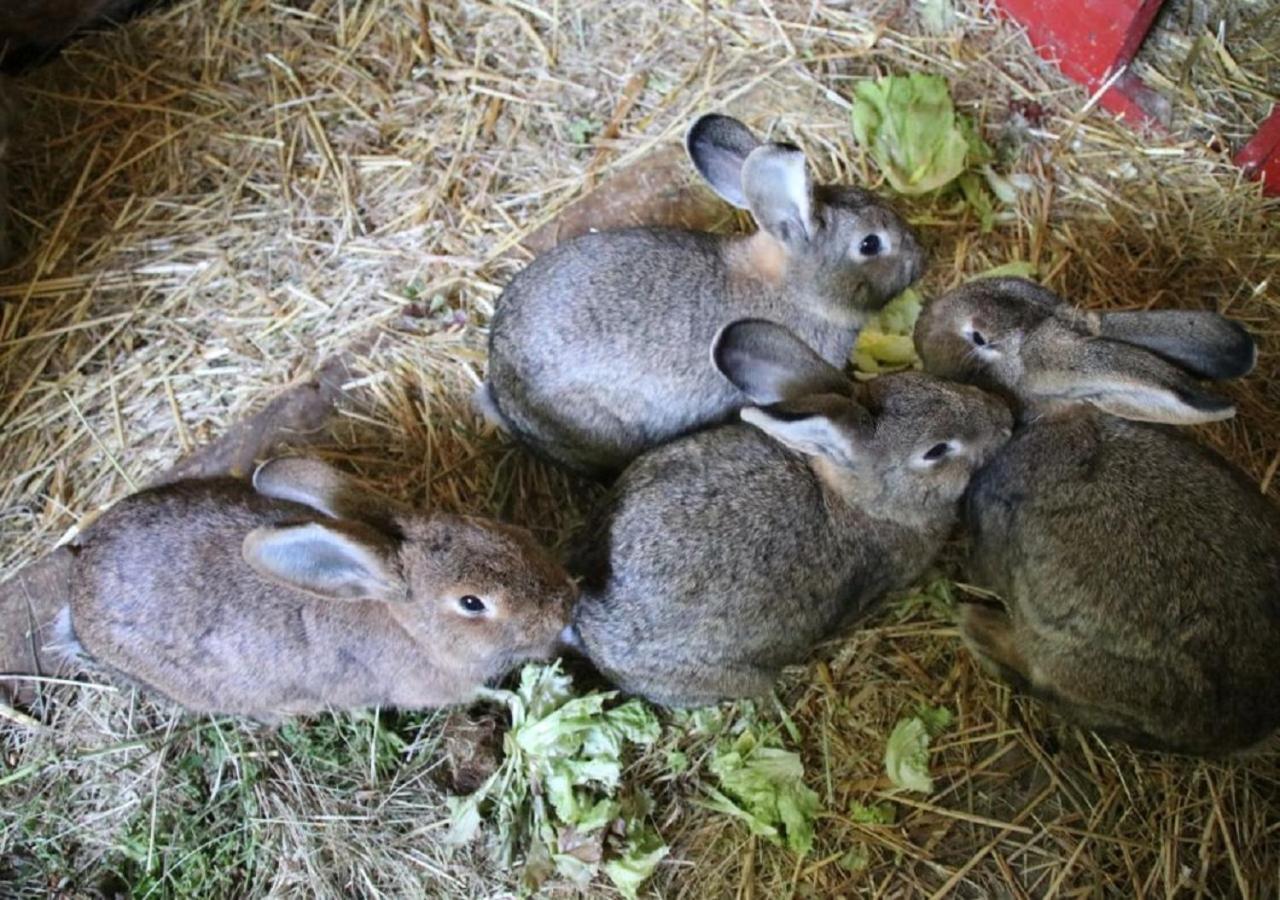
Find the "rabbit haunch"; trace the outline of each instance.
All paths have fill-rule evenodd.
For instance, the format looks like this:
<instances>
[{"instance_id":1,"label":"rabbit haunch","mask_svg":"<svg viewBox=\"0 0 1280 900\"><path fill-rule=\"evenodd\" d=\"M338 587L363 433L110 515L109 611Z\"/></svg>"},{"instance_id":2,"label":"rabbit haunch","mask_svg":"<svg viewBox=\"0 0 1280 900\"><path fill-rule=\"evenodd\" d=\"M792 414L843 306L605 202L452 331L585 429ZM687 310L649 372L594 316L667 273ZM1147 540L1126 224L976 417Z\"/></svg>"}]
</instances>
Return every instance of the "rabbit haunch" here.
<instances>
[{"instance_id":1,"label":"rabbit haunch","mask_svg":"<svg viewBox=\"0 0 1280 900\"><path fill-rule=\"evenodd\" d=\"M766 692L785 665L803 661L812 648L873 607L886 592L910 584L931 561L952 527L968 477L1008 435L1011 417L1002 403L974 388L948 384L915 372L882 377L860 388L780 325L748 319L728 326L714 347L715 365L756 405L742 410L743 424L726 424L677 440L641 456L619 477L576 561L586 575L574 622L580 644L597 667L625 689L668 705L694 705Z\"/></svg>"},{"instance_id":2,"label":"rabbit haunch","mask_svg":"<svg viewBox=\"0 0 1280 900\"><path fill-rule=\"evenodd\" d=\"M965 508L975 578L998 593L1005 606L964 606L961 634L984 663L1017 685L1046 700L1079 725L1147 747L1210 755L1251 746L1280 725L1280 512L1241 471L1188 434L1171 427L1222 419L1235 413L1230 403L1204 390L1190 375L1221 380L1245 375L1254 365L1254 344L1242 327L1214 313L1185 311L1101 313L1077 311L1040 286L1018 279L990 279L965 285L928 305L917 324L916 342L928 370L1004 393L1016 407L1019 423L1015 436L973 479Z\"/></svg>"},{"instance_id":3,"label":"rabbit haunch","mask_svg":"<svg viewBox=\"0 0 1280 900\"><path fill-rule=\"evenodd\" d=\"M760 228L754 235L724 235L664 228L634 228L585 234L536 258L510 282L498 302L490 333L490 376L476 397L483 412L538 452L572 468L596 474L616 472L643 451L679 435L725 419L748 400L735 386L720 377L706 355L712 339L729 321L751 317L782 322L831 364L844 365L864 319L921 275L925 258L913 230L888 205L856 187L811 184L803 153L791 145L759 142L742 123L722 115L700 117L690 130L686 147L697 169L723 199L752 213Z\"/></svg>"},{"instance_id":4,"label":"rabbit haunch","mask_svg":"<svg viewBox=\"0 0 1280 900\"><path fill-rule=\"evenodd\" d=\"M120 500L74 546L69 625L73 638L93 662L197 711L243 714L266 720L329 708L438 706L467 700L477 688L524 660L553 654L576 590L563 572L524 530L471 517L411 512L366 492L336 471L312 460L280 459L260 467L251 485L231 479L180 482L146 490Z\"/></svg>"}]
</instances>

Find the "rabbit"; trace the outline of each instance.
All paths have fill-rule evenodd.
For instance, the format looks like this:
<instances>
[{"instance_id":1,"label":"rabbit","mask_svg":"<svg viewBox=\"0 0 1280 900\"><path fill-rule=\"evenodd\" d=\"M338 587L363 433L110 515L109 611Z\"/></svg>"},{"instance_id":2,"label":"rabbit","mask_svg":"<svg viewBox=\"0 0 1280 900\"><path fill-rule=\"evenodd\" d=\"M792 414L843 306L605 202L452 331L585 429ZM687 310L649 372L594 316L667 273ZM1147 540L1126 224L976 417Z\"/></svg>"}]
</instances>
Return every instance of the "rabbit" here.
<instances>
[{"instance_id":1,"label":"rabbit","mask_svg":"<svg viewBox=\"0 0 1280 900\"><path fill-rule=\"evenodd\" d=\"M888 592L908 586L932 561L958 517L958 503L972 471L989 458L1012 430L1011 414L1002 402L972 387L949 384L917 372L888 375L859 386L779 324L757 319L730 323L715 340L712 362L754 405L741 410L742 423L725 424L674 441L640 456L617 480L575 561L584 581L570 639L604 675L626 691L667 706L693 706L766 693L786 665L803 661L813 646L852 623Z\"/></svg>"},{"instance_id":2,"label":"rabbit","mask_svg":"<svg viewBox=\"0 0 1280 900\"><path fill-rule=\"evenodd\" d=\"M409 511L361 490L352 480L317 460L281 458L259 466L250 484L230 478L182 481L132 494L109 509L74 546L69 605L60 617L65 649L198 712L237 714L272 723L290 715L379 704L405 708L432 707L467 701L481 686L524 660L549 657L557 650L577 588L524 529L465 516Z\"/></svg>"},{"instance_id":3,"label":"rabbit","mask_svg":"<svg viewBox=\"0 0 1280 900\"><path fill-rule=\"evenodd\" d=\"M588 476L610 477L642 452L673 437L728 418L747 399L709 365L705 349L722 326L738 318L762 317L786 324L831 364L844 366L865 318L921 276L925 258L916 234L897 213L865 190L841 185L811 185L804 154L792 144L762 143L737 119L715 114L700 117L687 133L686 148L697 170L723 200L752 213L760 229L749 235L727 235L645 226L584 234L537 257L511 280L498 301L490 330L488 379L475 394L476 406L489 419L545 457Z\"/></svg>"},{"instance_id":4,"label":"rabbit","mask_svg":"<svg viewBox=\"0 0 1280 900\"><path fill-rule=\"evenodd\" d=\"M1193 311L1087 312L1072 308L1048 290L1024 279L1003 278L974 281L930 303L917 323L915 341L927 371L999 392L1012 403L1018 424L1013 439L972 480L962 516L970 534L972 577L998 594L1005 606L964 604L960 621L963 638L985 667L1052 705L1078 725L1142 748L1220 756L1256 744L1280 723L1280 513L1241 471L1183 431L1170 427L1224 419L1235 413L1232 404L1202 389L1191 376L1221 380L1243 376L1255 365L1255 345L1243 327L1214 313Z\"/></svg>"}]
</instances>

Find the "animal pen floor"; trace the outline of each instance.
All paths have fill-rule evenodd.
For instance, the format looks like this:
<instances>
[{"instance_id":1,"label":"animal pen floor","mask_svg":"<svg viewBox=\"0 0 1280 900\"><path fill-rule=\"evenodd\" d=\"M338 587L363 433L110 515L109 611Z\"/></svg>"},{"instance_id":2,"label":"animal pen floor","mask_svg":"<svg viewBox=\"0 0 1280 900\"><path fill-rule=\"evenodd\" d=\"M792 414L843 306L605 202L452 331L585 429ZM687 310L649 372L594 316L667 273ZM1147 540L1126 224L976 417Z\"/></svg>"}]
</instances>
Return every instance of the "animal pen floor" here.
<instances>
[{"instance_id":1,"label":"animal pen floor","mask_svg":"<svg viewBox=\"0 0 1280 900\"><path fill-rule=\"evenodd\" d=\"M1226 152L1247 137L1280 94L1280 17L1257 2L1227 11L1226 46L1217 42L1218 17L1191 3L1173 3L1136 68L1175 104L1168 135L1140 136L1086 109L1087 96L1036 58L1017 29L964 0L953 25L934 33L908 4L585 0L581 3L212 0L180 3L76 44L61 59L14 82L23 110L10 174L24 254L0 281L0 577L36 558L85 517L221 433L337 352L354 352L337 419L316 451L413 501L508 516L562 549L596 492L534 461L475 419L466 402L484 367L485 327L504 282L528 257L520 243L591 187L656 150L674 147L695 114L722 108L805 147L825 180L878 181L851 137L848 100L854 79L910 69L946 74L957 100L1032 185L985 235L964 205L936 197L902 203L933 251L926 296L1006 261L1028 260L1049 285L1084 305L1215 307L1245 321L1261 341L1259 370L1233 389L1240 417L1206 432L1271 493L1280 451L1276 390L1280 205L1240 179ZM1280 886L1280 750L1214 763L1135 752L1074 730L981 674L937 603L899 601L789 675L778 692L823 811L813 852L800 858L700 804L699 739L672 729L627 774L655 792L654 822L672 850L645 889L673 897L1277 896ZM236 720L186 717L144 695L103 683L43 681L31 717L0 720L0 892L5 896L167 895L490 896L514 893L514 873L491 862L482 841L452 852L440 843L458 714L337 715L270 732ZM883 768L884 742L896 719L922 701L957 713L933 752L934 794L892 795ZM851 806L891 800L892 823L858 822ZM694 766L675 775L662 762L669 748L686 749Z\"/></svg>"}]
</instances>

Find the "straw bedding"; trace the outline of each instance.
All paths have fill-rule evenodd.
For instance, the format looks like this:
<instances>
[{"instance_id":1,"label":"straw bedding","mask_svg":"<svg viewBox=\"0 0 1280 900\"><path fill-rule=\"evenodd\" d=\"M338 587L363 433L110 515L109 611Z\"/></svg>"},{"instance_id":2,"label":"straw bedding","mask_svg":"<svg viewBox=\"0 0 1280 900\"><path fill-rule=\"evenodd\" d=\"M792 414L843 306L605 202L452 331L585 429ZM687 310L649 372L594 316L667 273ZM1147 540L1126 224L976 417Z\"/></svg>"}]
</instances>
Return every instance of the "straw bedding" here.
<instances>
[{"instance_id":1,"label":"straw bedding","mask_svg":"<svg viewBox=\"0 0 1280 900\"><path fill-rule=\"evenodd\" d=\"M21 111L10 173L20 258L0 279L0 576L39 556L76 523L222 432L331 355L356 348L337 422L315 450L407 499L525 522L550 546L564 547L597 490L535 462L471 416L466 399L484 370L484 328L503 283L528 256L519 244L590 187L654 151L672 147L693 115L722 108L805 147L823 178L875 182L875 168L852 143L846 100L854 78L919 69L947 74L957 99L1034 185L988 234L950 199L903 203L932 246L926 294L1008 260L1030 260L1050 285L1086 305L1215 307L1248 323L1261 342L1259 370L1233 389L1241 415L1205 432L1271 493L1280 455L1275 413L1280 209L1234 171L1228 155L1280 95L1274 8L1243 3L1220 14L1193 3L1173 3L1137 68L1174 101L1169 134L1141 136L1088 111L1088 98L1036 58L1016 29L963 1L953 30L933 35L904 4L749 2L584 3L210 0L171 5L122 29L93 35L14 85ZM656 792L655 822L672 849L651 887L668 896L1265 896L1280 890L1280 757L1274 748L1222 764L1140 754L1075 731L983 676L930 605L897 604L789 675L779 691L825 811L814 853L800 860L697 805L697 777L666 774L656 749L632 773ZM122 687L44 683L30 720L0 722L0 879L8 896L174 893L491 896L513 890L512 873L495 869L478 846L451 853L440 845L449 756L443 715L342 716L270 733L236 721L196 721ZM882 799L884 741L898 716L923 700L957 712L932 761L939 789L925 800L899 798L893 825L855 822L849 804Z\"/></svg>"}]
</instances>

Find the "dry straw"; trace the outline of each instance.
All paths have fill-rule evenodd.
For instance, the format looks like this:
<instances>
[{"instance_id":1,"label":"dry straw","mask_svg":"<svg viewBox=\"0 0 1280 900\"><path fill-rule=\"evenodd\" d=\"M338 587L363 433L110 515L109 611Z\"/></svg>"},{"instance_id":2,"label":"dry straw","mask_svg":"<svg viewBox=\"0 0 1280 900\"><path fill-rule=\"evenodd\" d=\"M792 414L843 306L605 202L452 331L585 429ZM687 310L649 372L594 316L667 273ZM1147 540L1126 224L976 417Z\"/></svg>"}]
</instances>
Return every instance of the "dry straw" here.
<instances>
[{"instance_id":1,"label":"dry straw","mask_svg":"<svg viewBox=\"0 0 1280 900\"><path fill-rule=\"evenodd\" d=\"M358 370L323 453L407 498L509 516L563 547L594 492L531 460L471 417L465 400L484 369L484 326L503 283L526 256L517 245L588 187L657 148L672 147L692 115L721 107L806 147L824 178L875 181L875 169L851 143L847 99L853 79L905 69L939 72L1034 186L989 235L951 201L928 199L905 207L933 244L930 294L996 264L1029 259L1053 287L1088 305L1216 307L1249 323L1263 347L1258 372L1235 390L1242 415L1207 433L1270 492L1280 455L1276 426L1277 206L1239 178L1226 154L1278 97L1275 17L1248 3L1220 29L1193 5L1174 4L1140 69L1175 100L1172 133L1142 137L1082 109L1087 97L1037 60L1015 28L995 22L979 4L961 1L953 30L933 36L904 4L771 2L460 2L210 0L173 5L120 31L93 36L19 84L22 114L11 178L26 257L0 277L0 575L38 556L83 516L154 475L344 347L360 346ZM665 775L659 750L635 767L657 794L656 822L673 848L653 887L673 897L1273 896L1280 887L1280 757L1270 750L1236 762L1205 763L1132 752L1072 730L980 674L945 621L925 609L894 607L787 678L783 693L811 778L827 806L814 853L800 860L697 805L698 777ZM0 876L10 897L159 884L172 893L212 858L245 893L495 896L513 885L477 848L450 856L438 843L444 819L440 721L436 716L342 717L288 733L182 718L127 689L45 683L34 713L46 726L0 725ZM919 701L948 705L958 716L933 757L939 789L926 799L898 800L894 825L859 824L849 809L887 796L879 758L893 721Z\"/></svg>"}]
</instances>

